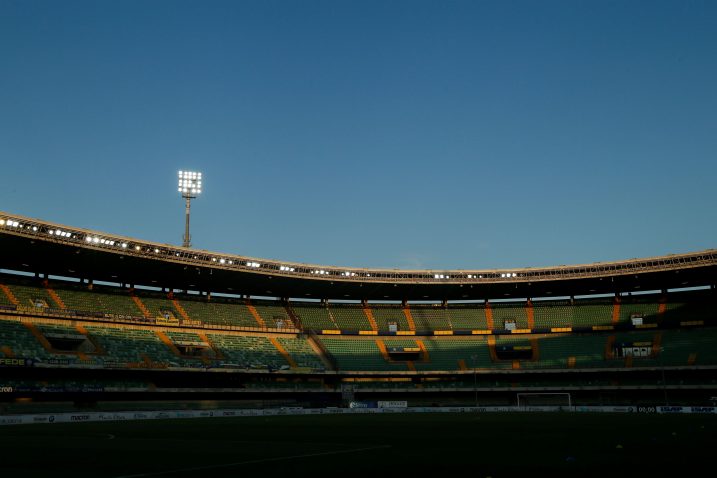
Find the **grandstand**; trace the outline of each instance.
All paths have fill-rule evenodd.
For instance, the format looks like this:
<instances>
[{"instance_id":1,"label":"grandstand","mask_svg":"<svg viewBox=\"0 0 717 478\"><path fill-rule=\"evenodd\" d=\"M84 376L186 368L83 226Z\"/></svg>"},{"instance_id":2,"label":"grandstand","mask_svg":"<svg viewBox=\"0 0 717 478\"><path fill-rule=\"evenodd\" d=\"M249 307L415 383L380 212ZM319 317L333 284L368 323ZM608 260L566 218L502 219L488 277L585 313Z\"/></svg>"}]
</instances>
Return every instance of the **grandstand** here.
<instances>
[{"instance_id":1,"label":"grandstand","mask_svg":"<svg viewBox=\"0 0 717 478\"><path fill-rule=\"evenodd\" d=\"M517 390L569 390L586 403L601 401L606 394L623 401L652 400L668 391L674 400L702 400L715 394L717 362L716 251L590 265L502 271L405 271L341 268L279 262L186 249L0 213L0 360L0 381L13 390L4 399L45 397L49 393L79 400L86 395L111 397L124 392L152 400L170 393L192 393L194 397L213 397L240 392L249 397L310 400L339 405L357 396L377 398L409 393L422 403L438 401L511 403Z\"/></svg>"}]
</instances>

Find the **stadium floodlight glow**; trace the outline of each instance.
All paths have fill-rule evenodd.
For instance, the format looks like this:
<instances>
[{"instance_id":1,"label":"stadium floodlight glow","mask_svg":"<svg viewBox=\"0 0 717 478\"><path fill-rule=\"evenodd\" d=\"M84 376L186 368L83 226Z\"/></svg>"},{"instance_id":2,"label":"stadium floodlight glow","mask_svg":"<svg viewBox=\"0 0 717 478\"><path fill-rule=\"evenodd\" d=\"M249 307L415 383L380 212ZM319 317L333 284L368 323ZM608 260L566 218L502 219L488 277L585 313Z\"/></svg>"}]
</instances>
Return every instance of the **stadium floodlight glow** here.
<instances>
[{"instance_id":1,"label":"stadium floodlight glow","mask_svg":"<svg viewBox=\"0 0 717 478\"><path fill-rule=\"evenodd\" d=\"M5 225L5 221L4 219L0 219L0 226L4 226Z\"/></svg>"},{"instance_id":2,"label":"stadium floodlight glow","mask_svg":"<svg viewBox=\"0 0 717 478\"><path fill-rule=\"evenodd\" d=\"M190 216L190 201L198 196L202 191L202 172L187 171L181 170L178 173L178 191L185 200L186 201L185 214L185 233L183 239L183 247L191 247L191 237L189 232Z\"/></svg>"}]
</instances>

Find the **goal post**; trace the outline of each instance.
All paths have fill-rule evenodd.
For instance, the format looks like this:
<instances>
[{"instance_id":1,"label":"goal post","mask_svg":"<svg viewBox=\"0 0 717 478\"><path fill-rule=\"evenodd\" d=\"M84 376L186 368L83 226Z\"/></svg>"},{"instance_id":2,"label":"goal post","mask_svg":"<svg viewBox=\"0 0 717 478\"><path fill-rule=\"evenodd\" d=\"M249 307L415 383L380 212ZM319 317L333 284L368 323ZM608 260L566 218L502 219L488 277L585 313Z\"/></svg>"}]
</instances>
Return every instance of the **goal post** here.
<instances>
[{"instance_id":1,"label":"goal post","mask_svg":"<svg viewBox=\"0 0 717 478\"><path fill-rule=\"evenodd\" d=\"M569 410L572 406L571 394L568 392L546 392L542 393L534 392L517 392L517 404L518 408L532 406L537 406L560 407L567 406Z\"/></svg>"}]
</instances>

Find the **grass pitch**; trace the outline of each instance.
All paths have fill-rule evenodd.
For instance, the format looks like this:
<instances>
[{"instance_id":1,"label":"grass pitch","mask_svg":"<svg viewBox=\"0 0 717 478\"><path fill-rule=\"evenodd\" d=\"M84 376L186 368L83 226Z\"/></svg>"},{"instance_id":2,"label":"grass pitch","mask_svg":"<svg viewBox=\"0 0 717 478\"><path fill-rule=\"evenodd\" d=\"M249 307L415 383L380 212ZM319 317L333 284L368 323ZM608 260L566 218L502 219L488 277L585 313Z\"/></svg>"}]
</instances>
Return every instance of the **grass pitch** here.
<instances>
[{"instance_id":1,"label":"grass pitch","mask_svg":"<svg viewBox=\"0 0 717 478\"><path fill-rule=\"evenodd\" d=\"M472 477L541 476L609 477L622 476L684 476L695 473L712 477L714 466L712 459L717 442L717 415L692 415L580 414L576 413L399 414L249 417L7 426L0 428L0 468L3 476L31 477L116 478L164 477L315 476L443 476L448 472Z\"/></svg>"}]
</instances>

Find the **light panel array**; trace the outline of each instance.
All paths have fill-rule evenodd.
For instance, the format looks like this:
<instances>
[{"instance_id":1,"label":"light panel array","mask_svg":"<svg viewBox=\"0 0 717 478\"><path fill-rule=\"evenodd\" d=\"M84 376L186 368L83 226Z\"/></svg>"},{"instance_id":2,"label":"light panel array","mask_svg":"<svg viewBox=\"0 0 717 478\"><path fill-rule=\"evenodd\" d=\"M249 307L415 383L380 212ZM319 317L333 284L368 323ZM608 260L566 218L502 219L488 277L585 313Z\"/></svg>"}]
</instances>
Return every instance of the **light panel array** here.
<instances>
[{"instance_id":1,"label":"light panel array","mask_svg":"<svg viewBox=\"0 0 717 478\"><path fill-rule=\"evenodd\" d=\"M184 195L195 196L202 193L202 172L182 171L177 172L179 177L178 184L178 191Z\"/></svg>"},{"instance_id":2,"label":"light panel array","mask_svg":"<svg viewBox=\"0 0 717 478\"><path fill-rule=\"evenodd\" d=\"M66 231L58 228L52 229L30 224L24 224L11 218L0 218L0 227L14 228L31 230L35 232L45 233L56 238L76 240L84 240L90 245L117 247L124 249L130 248L129 243L111 238L106 238L96 235L86 235L82 233ZM216 256L203 256L200 260L205 260L231 266L244 266L254 268L277 269L284 272L308 273L318 275L336 275L346 277L364 277L371 278L372 274L367 272L333 271L323 269L305 270L298 270L294 267L276 264L263 264L253 261L240 262ZM469 274L454 276L446 274L433 274L429 277L440 280L464 277L468 279L501 278L515 278L523 275L511 271L511 273L498 273L486 275ZM189 181L187 190L201 192L198 188L191 188L192 184L199 186L201 182L201 173L185 171L180 171L180 181ZM180 256L179 251L151 246L144 248L137 244L132 244L131 248L138 252L159 253ZM195 255L193 259L200 259ZM184 191L183 186L179 191Z\"/></svg>"}]
</instances>

